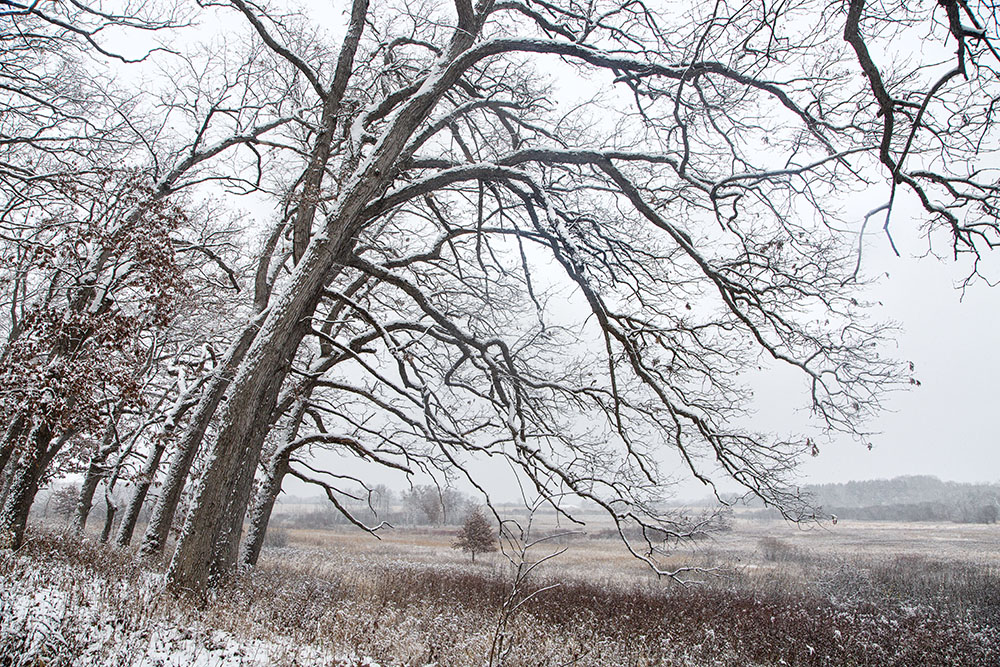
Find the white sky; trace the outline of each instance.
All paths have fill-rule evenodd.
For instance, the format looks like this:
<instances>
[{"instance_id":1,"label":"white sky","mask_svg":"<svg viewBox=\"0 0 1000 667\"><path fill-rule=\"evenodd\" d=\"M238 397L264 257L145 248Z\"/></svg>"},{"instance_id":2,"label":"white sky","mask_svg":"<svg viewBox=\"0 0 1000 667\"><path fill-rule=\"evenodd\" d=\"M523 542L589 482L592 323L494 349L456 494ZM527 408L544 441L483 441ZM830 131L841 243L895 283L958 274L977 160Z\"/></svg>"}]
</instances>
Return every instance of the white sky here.
<instances>
[{"instance_id":1,"label":"white sky","mask_svg":"<svg viewBox=\"0 0 1000 667\"><path fill-rule=\"evenodd\" d=\"M901 247L902 257L893 255L882 231L872 232L863 262L869 274L881 273L881 278L871 291L872 300L883 302L877 312L879 319L895 321L899 326L895 356L914 363L920 386L892 394L885 402L886 412L869 426L880 434L872 438L873 450L845 436L820 444L820 456L804 460L801 470L803 484L851 481L921 474L959 482L1000 482L1000 453L997 421L1000 417L1000 322L996 301L1000 293L980 282L962 293L956 286L965 276L965 263L918 256L927 245L903 226L908 222L899 217L894 238ZM798 410L801 426L789 421L789 409L806 407L808 399L806 384L797 376L775 392L767 392L769 403L756 405L758 423L782 432L803 429L809 418L806 409ZM516 500L517 491L504 464L486 461L473 467L500 501ZM708 489L691 480L676 486L676 498L694 500L705 497ZM292 479L285 483L285 492L301 496L315 495L315 491ZM388 475L371 481L402 490L406 483L402 477ZM736 490L734 485L722 484L723 490Z\"/></svg>"},{"instance_id":2,"label":"white sky","mask_svg":"<svg viewBox=\"0 0 1000 667\"><path fill-rule=\"evenodd\" d=\"M927 247L914 240L901 249L903 257L893 257L883 234L873 238L864 263L870 273L889 273L871 293L884 304L879 313L899 323L898 357L914 362L920 386L893 396L885 403L889 410L873 425L882 434L874 439L873 451L848 441L824 449L820 456L806 463L803 469L810 481L826 482L889 477L908 474L931 474L947 480L974 482L1000 480L997 420L1000 415L998 384L1000 376L1000 321L997 305L998 291L980 282L963 293L954 286L965 276L966 263L913 257ZM894 234L897 244L906 239L907 233ZM901 220L894 228L908 224Z\"/></svg>"}]
</instances>

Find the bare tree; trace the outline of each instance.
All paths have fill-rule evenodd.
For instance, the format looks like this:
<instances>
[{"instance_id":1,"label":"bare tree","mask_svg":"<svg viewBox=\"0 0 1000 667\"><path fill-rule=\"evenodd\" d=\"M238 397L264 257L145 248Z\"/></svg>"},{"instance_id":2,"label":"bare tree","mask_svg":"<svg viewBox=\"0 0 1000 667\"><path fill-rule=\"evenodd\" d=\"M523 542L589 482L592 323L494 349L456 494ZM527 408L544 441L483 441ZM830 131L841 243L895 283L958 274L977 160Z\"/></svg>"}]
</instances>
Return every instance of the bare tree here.
<instances>
[{"instance_id":1,"label":"bare tree","mask_svg":"<svg viewBox=\"0 0 1000 667\"><path fill-rule=\"evenodd\" d=\"M996 241L996 189L984 165L995 149L990 136L991 39L923 7L869 8L860 0L847 7L815 5L816 22L797 23L785 7L715 4L667 14L630 2L594 6L457 0L452 11L356 1L338 55L310 45L284 20L256 5L230 2L274 55L294 68L312 102L308 157L296 187L288 278L275 286L263 322L235 376L205 471L168 574L178 588L200 590L231 567L264 439L287 378L310 371L301 363L319 339L345 353L365 381L325 380L325 391L349 395L395 426L371 434L383 451L377 458L447 468L474 481L463 459L476 452L504 459L547 496L565 490L602 506L621 526L685 533L655 506L662 480L656 453L665 445L676 451L690 474L710 485L714 466L793 518L809 514L787 483L796 461L812 444L755 434L738 423L749 393L738 375L764 357L789 366L809 382L813 408L823 425L865 438L863 420L878 408L881 392L907 380L905 369L877 355L883 329L865 320L857 239L839 206L842 192L884 181L890 192L878 212L890 212L902 188L923 204L930 235L949 234L953 250L980 253ZM929 30L958 48L959 75L936 77L921 62L885 83L867 50L889 31ZM543 58L560 67L560 79L581 78L603 93L578 99L549 86L532 66ZM354 328L332 333L312 324L347 304ZM995 25L991 13L957 6L974 25ZM550 306L557 294L571 294L577 318ZM351 349L344 334L361 335L376 334L363 350ZM347 289L360 280L373 287L356 299ZM357 426L356 416L335 410L335 418ZM548 102L562 94L574 109Z\"/></svg>"},{"instance_id":2,"label":"bare tree","mask_svg":"<svg viewBox=\"0 0 1000 667\"><path fill-rule=\"evenodd\" d=\"M690 526L661 510L663 450L672 451L686 473L711 486L721 473L794 519L811 514L790 483L798 459L814 442L757 433L747 424L745 372L767 362L789 367L806 381L818 426L867 439L864 424L885 391L910 381L905 367L879 355L887 330L867 318L861 257L865 227L875 219L893 233L892 214L907 197L921 207L931 247L970 255L969 280L983 275L981 259L999 240L992 107L996 92L993 9L988 4L906 4L698 5L655 9L640 2L455 1L452 7L354 0L338 45L326 44L306 19L242 0L201 4L196 11L238 19L226 36L239 58L174 48L169 56L172 92L131 98L55 70L32 39L119 61L100 41L101 24L159 30L188 20L98 12L76 1L19 8L18 19L38 28L0 58L0 71L18 92L0 127L3 243L5 366L36 369L5 381L6 433L0 456L9 489L2 522L18 537L30 488L66 441L96 442L119 404L133 412L140 342L168 323L136 296L150 284L169 302L158 278L184 249L215 259L211 247L173 233L208 193L251 194L271 207L238 326L190 403L142 549L159 554L201 442L206 463L169 569L170 585L199 592L235 567L243 524L264 451L268 455L256 536L286 473L316 482L342 510L365 484L308 462L310 447L321 447L402 473L464 479L485 494L470 463L480 457L502 462L571 521L576 518L555 499L570 494L604 509L634 554L656 568L655 544L692 535ZM78 209L112 217L122 231L160 223L162 257L143 257L139 243L48 222ZM53 386L39 360L79 359L84 370L111 347L108 377L63 374ZM843 209L845 191L878 198L868 215ZM906 54L906 37L918 33L945 46ZM68 256L50 252L63 234L74 241ZM44 399L28 395L40 378L49 383ZM291 421L290 439L267 437ZM155 443L150 443L149 471L158 466ZM147 164L131 172L107 165Z\"/></svg>"},{"instance_id":3,"label":"bare tree","mask_svg":"<svg viewBox=\"0 0 1000 667\"><path fill-rule=\"evenodd\" d=\"M227 71L211 82L208 71L177 50L166 54L197 74L172 78L175 89L163 97L146 90L124 94L99 75L109 62L141 62L167 53L159 48L132 57L108 50L102 38L111 28L132 31L164 31L187 22L171 6L125 7L121 13L75 1L28 5L14 13L20 30L3 34L20 59L5 59L1 69L12 98L0 137L5 205L3 212L4 271L12 276L3 293L6 341L1 355L8 365L8 386L35 387L45 401L64 403L57 411L14 392L4 396L9 425L0 456L9 490L0 522L17 544L34 488L59 450L45 443L63 443L75 433L95 430L115 412L102 406L137 399L138 376L121 364L96 362L110 345L109 363L120 357L122 340L139 347L150 330L168 325L168 301L196 283L221 285L206 265L214 265L227 283L238 288L236 271L224 261L211 231L180 205L186 194L210 183L245 192L261 186L259 179L242 177L243 166L224 163L291 119L280 114L288 95L276 95L274 104L245 91L240 68L254 68L253 48L240 63L226 62ZM224 367L201 396L210 409L196 410L191 431L205 428L226 386ZM30 360L58 380L40 383L25 369ZM95 452L93 471L98 474L111 450ZM106 394L97 401L87 401L94 385ZM75 375L66 373L59 359L72 359ZM37 352L38 340L49 346L47 362ZM255 91L269 96L257 77ZM154 453L147 468L155 469L159 457ZM181 257L198 257L201 263L181 262ZM122 538L131 533L131 522L125 522ZM121 163L148 165L121 170ZM267 161L251 147L259 165Z\"/></svg>"},{"instance_id":4,"label":"bare tree","mask_svg":"<svg viewBox=\"0 0 1000 667\"><path fill-rule=\"evenodd\" d=\"M32 501L42 476L65 440L58 435L101 428L106 405L136 404L148 347L143 334L167 322L171 299L182 288L168 236L180 221L180 211L170 206L134 206L135 199L143 197L138 174L100 175L88 185L77 179L66 194L68 202L46 211L53 223L39 226L39 234L52 237L37 249L60 247L63 251L51 258L41 253L33 270L24 271L24 285L42 279L32 286L36 297L26 302L19 300L14 310L15 326L5 350L3 413L6 422L23 425L7 444L20 453L0 520L0 532L10 533L13 544L17 545Z\"/></svg>"}]
</instances>

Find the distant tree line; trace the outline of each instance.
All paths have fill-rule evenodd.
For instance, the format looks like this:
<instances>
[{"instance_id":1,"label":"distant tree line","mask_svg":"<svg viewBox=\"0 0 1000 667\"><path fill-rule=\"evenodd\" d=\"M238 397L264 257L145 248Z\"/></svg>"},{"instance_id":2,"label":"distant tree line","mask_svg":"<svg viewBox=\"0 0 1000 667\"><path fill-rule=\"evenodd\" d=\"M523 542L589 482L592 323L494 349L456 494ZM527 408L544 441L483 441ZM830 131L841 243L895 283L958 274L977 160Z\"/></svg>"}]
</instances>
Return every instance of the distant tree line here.
<instances>
[{"instance_id":1,"label":"distant tree line","mask_svg":"<svg viewBox=\"0 0 1000 667\"><path fill-rule=\"evenodd\" d=\"M823 514L845 519L880 521L926 521L972 523L996 523L1000 517L1000 484L974 484L943 481L933 476L901 476L894 478L803 486L802 492ZM761 510L761 515L771 515L771 510Z\"/></svg>"},{"instance_id":2,"label":"distant tree line","mask_svg":"<svg viewBox=\"0 0 1000 667\"><path fill-rule=\"evenodd\" d=\"M365 522L373 524L384 521L392 525L429 526L454 525L462 523L471 509L477 506L470 496L451 488L441 488L431 485L418 485L399 493L380 485L372 488L368 498L347 503L351 515ZM327 528L350 525L349 519L332 505L324 503L317 505L315 510L295 513L286 517L285 522L290 526L302 528Z\"/></svg>"},{"instance_id":3,"label":"distant tree line","mask_svg":"<svg viewBox=\"0 0 1000 667\"><path fill-rule=\"evenodd\" d=\"M954 505L943 502L928 502L904 504L877 505L855 508L840 508L834 507L824 508L826 512L840 518L860 520L913 522L918 521L971 523L996 523L1000 512L1000 508L995 497L990 499L966 499Z\"/></svg>"}]
</instances>

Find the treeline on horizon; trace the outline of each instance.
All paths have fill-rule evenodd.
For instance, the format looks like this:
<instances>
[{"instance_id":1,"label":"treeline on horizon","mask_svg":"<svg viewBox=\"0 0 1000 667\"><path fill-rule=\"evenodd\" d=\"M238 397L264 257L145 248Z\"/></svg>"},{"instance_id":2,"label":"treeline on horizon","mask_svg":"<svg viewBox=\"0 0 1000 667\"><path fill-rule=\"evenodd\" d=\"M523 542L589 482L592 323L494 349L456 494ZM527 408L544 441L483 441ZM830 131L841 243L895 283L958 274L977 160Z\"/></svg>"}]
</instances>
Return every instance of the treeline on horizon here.
<instances>
[{"instance_id":1,"label":"treeline on horizon","mask_svg":"<svg viewBox=\"0 0 1000 667\"><path fill-rule=\"evenodd\" d=\"M966 483L943 481L931 475L913 475L887 479L811 485L803 489L824 512L842 518L860 520L901 521L950 521L960 523L996 523L1000 515L1000 484Z\"/></svg>"},{"instance_id":2,"label":"treeline on horizon","mask_svg":"<svg viewBox=\"0 0 1000 667\"><path fill-rule=\"evenodd\" d=\"M808 485L802 487L801 492L817 510L819 517L871 521L917 521L971 523L996 523L1000 517L1000 483L966 483L947 481L928 475L908 475L895 478ZM777 515L776 511L761 509L755 515L766 516Z\"/></svg>"},{"instance_id":3,"label":"treeline on horizon","mask_svg":"<svg viewBox=\"0 0 1000 667\"><path fill-rule=\"evenodd\" d=\"M966 483L942 480L931 475L908 475L894 478L807 485L801 486L801 493L817 511L818 517L872 521L913 521L975 523L997 523L1000 518L1000 483ZM357 502L354 509L363 514L367 509L372 519L385 520L394 525L439 525L458 522L470 508L477 504L473 498L450 488L439 491L430 485L397 492L380 485L372 493L372 508L365 502ZM286 521L296 524L338 525L347 523L321 498L285 498L286 503L310 505L314 499L322 509L295 513L301 516L285 516ZM752 511L740 513L745 518L776 518L780 516L775 510L763 508L759 502L746 501ZM714 500L706 499L704 505L714 504Z\"/></svg>"}]
</instances>

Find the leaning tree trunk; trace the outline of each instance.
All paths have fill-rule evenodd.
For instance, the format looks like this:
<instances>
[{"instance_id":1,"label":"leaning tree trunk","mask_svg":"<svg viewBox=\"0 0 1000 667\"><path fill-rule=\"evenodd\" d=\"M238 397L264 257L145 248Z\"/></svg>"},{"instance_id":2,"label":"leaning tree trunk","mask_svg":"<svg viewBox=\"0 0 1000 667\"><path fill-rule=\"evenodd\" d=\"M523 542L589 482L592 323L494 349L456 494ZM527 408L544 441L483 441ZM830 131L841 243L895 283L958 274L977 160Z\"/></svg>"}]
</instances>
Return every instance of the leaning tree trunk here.
<instances>
[{"instance_id":1,"label":"leaning tree trunk","mask_svg":"<svg viewBox=\"0 0 1000 667\"><path fill-rule=\"evenodd\" d=\"M170 437L176 430L178 424L184 415L194 404L189 401L194 393L190 390L182 391L175 404L169 412L160 430L135 482L135 488L125 508L125 512L115 538L115 546L126 547L131 541L137 521L151 485L159 468L162 457Z\"/></svg>"},{"instance_id":2,"label":"leaning tree trunk","mask_svg":"<svg viewBox=\"0 0 1000 667\"><path fill-rule=\"evenodd\" d=\"M106 495L105 498L105 506L106 510L105 521L102 530L100 540L102 544L106 544L110 536L114 521L114 519L118 509Z\"/></svg>"},{"instance_id":3,"label":"leaning tree trunk","mask_svg":"<svg viewBox=\"0 0 1000 667\"><path fill-rule=\"evenodd\" d=\"M209 463L201 479L168 572L168 580L174 589L201 592L217 578L228 573L235 564L242 522L244 518L261 449L282 382L290 366L291 359L305 333L303 322L308 320L317 302L322 284L322 273L312 277L320 287L291 292L290 297L272 307L271 314L251 348L233 383L233 389L225 408L219 434L209 453ZM272 317L281 305L285 316Z\"/></svg>"},{"instance_id":4,"label":"leaning tree trunk","mask_svg":"<svg viewBox=\"0 0 1000 667\"><path fill-rule=\"evenodd\" d=\"M73 530L78 534L82 534L93 505L93 499L104 472L104 459L100 457L101 452L97 451L92 457L80 488L80 493L74 513Z\"/></svg>"},{"instance_id":5,"label":"leaning tree trunk","mask_svg":"<svg viewBox=\"0 0 1000 667\"><path fill-rule=\"evenodd\" d=\"M162 490L158 498L147 526L139 552L144 558L154 558L162 553L178 506L186 479L209 425L233 378L234 369L240 364L259 329L261 321L258 317L247 326L236 341L232 344L220 363L215 376L207 384L188 425L172 457Z\"/></svg>"},{"instance_id":6,"label":"leaning tree trunk","mask_svg":"<svg viewBox=\"0 0 1000 667\"><path fill-rule=\"evenodd\" d=\"M251 513L248 531L240 555L240 562L243 567L254 567L258 561L275 502L281 490L283 479L290 469L290 450L280 450L271 462L257 495Z\"/></svg>"},{"instance_id":7,"label":"leaning tree trunk","mask_svg":"<svg viewBox=\"0 0 1000 667\"><path fill-rule=\"evenodd\" d=\"M290 457L296 448L295 444L315 383L314 378L298 392L294 410L291 416L289 429L284 445L276 449L268 462L263 481L256 497L251 511L248 531L240 555L240 564L245 567L254 567L258 561L275 502L281 490L283 480L290 469Z\"/></svg>"},{"instance_id":8,"label":"leaning tree trunk","mask_svg":"<svg viewBox=\"0 0 1000 667\"><path fill-rule=\"evenodd\" d=\"M78 534L82 534L93 505L93 500L97 487L106 472L106 462L108 457L118 449L115 437L115 424L110 424L100 444L91 457L81 488L74 516L74 531Z\"/></svg>"},{"instance_id":9,"label":"leaning tree trunk","mask_svg":"<svg viewBox=\"0 0 1000 667\"><path fill-rule=\"evenodd\" d=\"M9 482L12 475L13 464L7 466L14 458L15 445L12 441L11 443L5 443L0 450L0 506L1 508L5 500Z\"/></svg>"},{"instance_id":10,"label":"leaning tree trunk","mask_svg":"<svg viewBox=\"0 0 1000 667\"><path fill-rule=\"evenodd\" d=\"M23 437L26 421L23 413L18 413L16 417L9 423L4 436L4 441L0 450L0 508L4 506L17 460L17 446Z\"/></svg>"},{"instance_id":11,"label":"leaning tree trunk","mask_svg":"<svg viewBox=\"0 0 1000 667\"><path fill-rule=\"evenodd\" d=\"M8 462L11 460L16 445L23 429L23 416L19 415L9 423L5 433L4 439L0 446L0 476L4 476L8 471L6 470Z\"/></svg>"},{"instance_id":12,"label":"leaning tree trunk","mask_svg":"<svg viewBox=\"0 0 1000 667\"><path fill-rule=\"evenodd\" d=\"M371 214L366 207L385 193L396 170L398 159L411 136L443 94L460 76L464 68L447 66L442 61L410 100L402 105L376 143L371 155L362 164L361 171L348 179L340 195L336 211L327 217L325 227L307 246L282 292L271 300L266 319L238 371L224 412L219 435L210 451L209 464L201 480L167 574L168 584L176 591L193 591L199 595L236 560L239 537L237 522L243 523L265 429L290 360L294 355L333 268L347 264L358 235ZM474 30L457 29L444 59L452 64L475 40ZM362 25L367 3L354 3Z\"/></svg>"},{"instance_id":13,"label":"leaning tree trunk","mask_svg":"<svg viewBox=\"0 0 1000 667\"><path fill-rule=\"evenodd\" d=\"M16 549L21 546L29 512L37 492L41 476L50 457L48 451L52 436L50 427L43 421L30 431L24 451L12 471L7 494L0 517L0 545Z\"/></svg>"},{"instance_id":14,"label":"leaning tree trunk","mask_svg":"<svg viewBox=\"0 0 1000 667\"><path fill-rule=\"evenodd\" d=\"M130 543L140 512L157 471L166 445L166 440L162 438L157 440L145 461L135 484L135 489L126 506L118 532L115 538L115 546L124 547Z\"/></svg>"}]
</instances>

